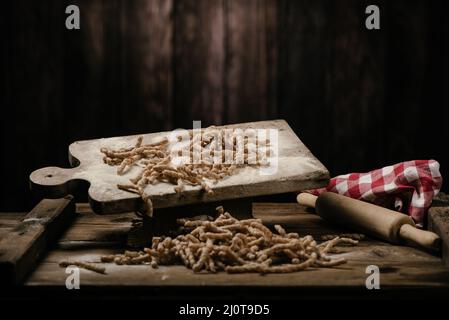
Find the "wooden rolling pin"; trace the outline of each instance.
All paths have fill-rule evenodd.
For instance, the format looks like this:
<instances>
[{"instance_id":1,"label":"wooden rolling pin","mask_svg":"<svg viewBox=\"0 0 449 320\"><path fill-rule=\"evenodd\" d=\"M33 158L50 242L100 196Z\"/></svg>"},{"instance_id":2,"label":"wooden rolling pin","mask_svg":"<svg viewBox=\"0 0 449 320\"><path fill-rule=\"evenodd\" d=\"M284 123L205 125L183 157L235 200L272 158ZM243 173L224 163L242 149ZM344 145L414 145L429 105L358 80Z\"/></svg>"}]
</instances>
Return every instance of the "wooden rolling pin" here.
<instances>
[{"instance_id":1,"label":"wooden rolling pin","mask_svg":"<svg viewBox=\"0 0 449 320\"><path fill-rule=\"evenodd\" d=\"M405 242L433 250L439 250L441 243L440 237L434 233L416 228L412 218L404 214L372 204L327 191L318 196L319 197L306 193L301 193L296 197L299 204L314 208L320 216L329 221L367 234L393 243L400 243Z\"/></svg>"}]
</instances>

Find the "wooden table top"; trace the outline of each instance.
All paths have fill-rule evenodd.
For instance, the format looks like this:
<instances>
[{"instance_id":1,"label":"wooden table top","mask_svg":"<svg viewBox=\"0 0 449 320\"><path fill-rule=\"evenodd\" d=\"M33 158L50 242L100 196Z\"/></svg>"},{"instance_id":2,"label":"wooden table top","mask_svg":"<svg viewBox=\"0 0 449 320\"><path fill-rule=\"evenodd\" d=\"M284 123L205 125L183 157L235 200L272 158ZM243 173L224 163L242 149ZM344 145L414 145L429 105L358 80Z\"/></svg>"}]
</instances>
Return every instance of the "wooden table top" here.
<instances>
[{"instance_id":1,"label":"wooden table top","mask_svg":"<svg viewBox=\"0 0 449 320\"><path fill-rule=\"evenodd\" d=\"M111 263L105 264L107 274L101 274L81 269L81 286L92 288L119 288L162 289L195 287L200 288L231 289L236 287L253 289L274 288L303 292L333 289L366 291L365 282L367 277L366 268L370 265L377 265L380 269L380 284L382 289L449 289L449 268L443 264L442 258L415 248L395 245L372 239L366 238L356 247L339 247L340 255L347 259L349 263L333 268L313 268L300 272L285 274L228 274L223 272L215 274L196 274L182 266L160 266L157 270L145 265L131 265L119 266ZM102 255L123 252L131 222L136 216L132 213L99 216L93 213L87 204L77 204L78 215L73 225L62 235L57 244L45 257L23 285L28 288L43 286L57 288L65 288L66 273L64 268L59 267L58 263L63 260L75 260L99 262ZM325 234L335 234L347 231L333 227L314 214L308 213L301 206L291 203L253 203L253 215L261 219L268 225L281 224L289 231L294 231L302 235L310 234L318 239ZM1 213L0 218L0 239L26 214L22 213Z\"/></svg>"}]
</instances>

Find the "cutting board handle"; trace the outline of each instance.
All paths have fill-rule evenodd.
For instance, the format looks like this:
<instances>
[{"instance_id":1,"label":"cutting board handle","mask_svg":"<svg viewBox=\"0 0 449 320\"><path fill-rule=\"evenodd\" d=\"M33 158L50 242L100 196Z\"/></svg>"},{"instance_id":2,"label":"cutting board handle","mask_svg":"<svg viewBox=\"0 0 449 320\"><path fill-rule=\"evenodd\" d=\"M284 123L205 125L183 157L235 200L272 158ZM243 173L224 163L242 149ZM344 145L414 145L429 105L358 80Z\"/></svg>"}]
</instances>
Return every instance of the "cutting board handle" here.
<instances>
[{"instance_id":1,"label":"cutting board handle","mask_svg":"<svg viewBox=\"0 0 449 320\"><path fill-rule=\"evenodd\" d=\"M67 169L58 167L46 167L33 171L30 175L30 186L32 191L36 194L44 198L52 198L50 199L60 198L70 194L74 194L78 188L81 180L76 178L76 175L80 168L80 167L71 168Z\"/></svg>"}]
</instances>

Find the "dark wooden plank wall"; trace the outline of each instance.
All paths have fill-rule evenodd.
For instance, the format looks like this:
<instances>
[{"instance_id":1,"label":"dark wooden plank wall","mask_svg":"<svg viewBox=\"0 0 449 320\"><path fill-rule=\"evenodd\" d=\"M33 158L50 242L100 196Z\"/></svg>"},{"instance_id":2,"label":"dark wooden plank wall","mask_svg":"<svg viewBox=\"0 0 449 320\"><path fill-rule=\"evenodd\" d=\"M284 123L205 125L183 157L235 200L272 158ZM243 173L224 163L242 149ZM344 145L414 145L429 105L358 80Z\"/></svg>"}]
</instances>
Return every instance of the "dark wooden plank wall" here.
<instances>
[{"instance_id":1,"label":"dark wooden plank wall","mask_svg":"<svg viewBox=\"0 0 449 320\"><path fill-rule=\"evenodd\" d=\"M0 194L0 210L21 210L29 208L35 200L28 191L27 176L33 169L49 165L67 166L67 145L74 140L191 127L191 120L202 120L205 125L277 118L286 118L303 140L334 174L363 170L414 158L435 158L441 162L443 175L449 173L449 156L445 149L449 136L448 23L448 2L443 0L399 0L395 1L335 0L99 0L45 1L17 0L3 3L0 22L2 39L1 60L2 67L0 103L2 108L0 169L4 185ZM367 31L364 26L364 9L369 3L381 6L381 31ZM64 28L64 9L67 4L78 4L81 11L81 31L69 31Z\"/></svg>"}]
</instances>

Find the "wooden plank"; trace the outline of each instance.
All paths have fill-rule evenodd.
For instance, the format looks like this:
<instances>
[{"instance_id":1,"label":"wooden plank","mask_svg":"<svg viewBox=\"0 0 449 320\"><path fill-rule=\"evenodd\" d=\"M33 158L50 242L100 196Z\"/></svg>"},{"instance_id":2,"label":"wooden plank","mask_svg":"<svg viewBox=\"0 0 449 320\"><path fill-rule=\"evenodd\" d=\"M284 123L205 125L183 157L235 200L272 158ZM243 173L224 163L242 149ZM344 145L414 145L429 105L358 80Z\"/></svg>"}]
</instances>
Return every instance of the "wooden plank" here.
<instances>
[{"instance_id":1,"label":"wooden plank","mask_svg":"<svg viewBox=\"0 0 449 320\"><path fill-rule=\"evenodd\" d=\"M384 131L384 141L381 154L384 162L394 163L408 159L426 159L431 157L442 163L447 163L449 159L449 153L440 146L446 142L449 136L449 129L446 124L449 117L448 108L441 108L437 106L448 105L448 92L449 48L446 42L439 40L448 38L449 23L444 14L449 8L447 1L434 1L416 0L412 2L405 0L385 1L384 14L388 36L386 45L387 49L385 75L388 85L385 89L385 95L384 112L388 112L388 116L383 118L381 127ZM438 114L432 122L432 134L436 137L429 140L422 136L419 131L407 125L417 119L425 119L433 114ZM442 165L440 169L443 177L448 176L449 172L447 166ZM398 116L402 120L397 123Z\"/></svg>"},{"instance_id":2,"label":"wooden plank","mask_svg":"<svg viewBox=\"0 0 449 320\"><path fill-rule=\"evenodd\" d=\"M72 227L65 231L58 240L58 247L61 248L73 250L80 248L87 249L103 247L109 247L124 248L127 244L128 234L132 227L132 222L138 218L135 213L131 212L127 213L101 216L94 214L88 204L77 204L77 214Z\"/></svg>"},{"instance_id":3,"label":"wooden plank","mask_svg":"<svg viewBox=\"0 0 449 320\"><path fill-rule=\"evenodd\" d=\"M115 247L125 247L127 243L127 236L133 221L138 218L135 213L130 212L128 213L109 215L95 215L88 204L77 204L77 216L74 225L64 233L59 240L58 245L65 248L93 248L97 246ZM232 212L233 216L242 219L246 219L252 217L251 212L251 200L258 198L250 198L225 201L175 208L159 209L155 211L153 220L154 226L153 228L158 235L165 235L177 227L176 220L177 218L204 214L208 214L213 216L216 212L215 208L219 205L223 205L228 211ZM0 222L2 218L0 215Z\"/></svg>"},{"instance_id":4,"label":"wooden plank","mask_svg":"<svg viewBox=\"0 0 449 320\"><path fill-rule=\"evenodd\" d=\"M19 221L26 215L26 213L20 212L2 212L0 215L0 227L12 227L16 226Z\"/></svg>"},{"instance_id":5,"label":"wooden plank","mask_svg":"<svg viewBox=\"0 0 449 320\"><path fill-rule=\"evenodd\" d=\"M21 221L26 214L27 213L7 212L3 212L1 213L0 214L0 240L9 234L12 229Z\"/></svg>"},{"instance_id":6,"label":"wooden plank","mask_svg":"<svg viewBox=\"0 0 449 320\"><path fill-rule=\"evenodd\" d=\"M440 39L448 39L449 21L444 15L449 10L447 1L406 0L376 1L381 7L381 39L377 42L378 32L364 30L364 8L369 1L346 2L343 6L332 0L308 1L281 1L271 13L279 18L279 30L267 36L280 46L267 44L278 56L278 75L279 116L289 118L293 128L334 174L356 170L355 166L369 169L386 164L413 158L434 157L442 163L449 163L449 154L441 147L449 136L448 117L449 45ZM8 117L1 117L1 148L17 155L21 165L11 167L6 159L0 159L2 175L9 183L0 195L2 210L28 210L34 202L24 181L31 170L52 163L64 166L66 159L66 146L74 140L131 133L147 125L155 128L164 124L157 122L145 123L145 114L152 118L149 100L147 84L159 75L144 75L144 58L159 55L157 46L154 54L144 54L149 46L144 36L155 19L139 20L138 28L132 25L137 14L128 11L139 11L141 2L119 0L76 0L82 12L81 30L64 29L64 1L47 0L44 5L26 0L4 2L0 20L5 50L1 51L4 84L0 105L8 110ZM356 128L340 130L338 140L332 138L334 112L348 115ZM432 113L440 116L432 118L433 139L426 140L420 131L409 125L418 119L427 119ZM348 85L338 84L334 75L345 58L342 71ZM336 32L340 34L338 60L333 59ZM332 104L333 87L345 89ZM372 52L361 65L358 52ZM174 123L181 122L186 113L171 116ZM349 133L361 129L365 140L362 144L358 135ZM368 134L361 126L366 125L380 134ZM345 21L349 19L356 35L349 31ZM172 19L178 19L184 12L172 12ZM448 176L448 166L441 166L443 176ZM235 117L243 116L247 110L244 106ZM365 71L374 71L372 78L365 78ZM337 157L334 151L350 148L351 152L339 152ZM334 6L340 10L338 23ZM317 113L325 123L318 125ZM364 160L359 162L353 159L355 154ZM348 104L341 109L345 99L348 93ZM385 129L384 133L377 132L377 126ZM381 151L375 140L381 140ZM371 96L379 91L380 98ZM183 106L188 111L190 103ZM172 66L169 73L176 73ZM378 104L383 95L384 103ZM185 83L184 92L190 86Z\"/></svg>"},{"instance_id":7,"label":"wooden plank","mask_svg":"<svg viewBox=\"0 0 449 320\"><path fill-rule=\"evenodd\" d=\"M223 273L213 275L203 274L196 274L180 266L161 267L153 270L147 266L118 266L111 264L105 264L107 275L101 275L85 270L81 270L82 285L98 287L105 286L167 287L174 286L230 287L234 286L257 287L294 287L298 290L306 290L312 288L364 288L366 266L372 264L379 265L381 273L381 288L395 289L416 287L423 288L449 288L449 269L443 266L440 258L417 249L403 246L397 246L367 238L355 247L339 247L338 255L346 258L350 262L339 267L330 269L314 269L304 272L282 275L267 275L263 277L251 274L239 275L230 275ZM120 235L124 236L131 223L133 214L99 216L92 213L87 205L77 205L78 215L72 228L60 239L58 248L51 251L27 281L27 286L38 286L42 285L59 286L64 285L67 275L64 269L57 266L60 261L69 259L95 262L99 262L101 255L123 252L117 245L122 246L124 239L117 241ZM316 215L305 212L304 208L294 203L254 203L253 208L255 216L262 219L266 225L281 224L289 230L305 234L312 234L317 238L323 234L344 232L326 224ZM435 209L431 209L429 217L434 216ZM5 214L1 214L0 219L5 219ZM435 208L442 212L442 208Z\"/></svg>"},{"instance_id":8,"label":"wooden plank","mask_svg":"<svg viewBox=\"0 0 449 320\"><path fill-rule=\"evenodd\" d=\"M384 138L385 128L385 112L390 115L383 106L386 94L384 71L387 67L385 52L387 35L386 26L386 10L384 1L379 1L375 4L380 7L383 26L380 30L366 30L364 9L371 3L364 1L350 0L345 2L344 6L334 3L334 14L331 26L335 30L331 41L332 63L329 76L332 83L329 100L331 107L329 118L331 128L332 144L330 156L335 175L350 172L365 171L388 164L382 155L385 149L385 144L399 136L389 135ZM338 154L351 154L343 161L338 157L334 157ZM401 161L408 157L401 155ZM387 119L393 119L389 115ZM370 146L367 152L366 146Z\"/></svg>"},{"instance_id":9,"label":"wooden plank","mask_svg":"<svg viewBox=\"0 0 449 320\"><path fill-rule=\"evenodd\" d=\"M173 0L138 0L136 1L121 1L120 23L114 20L113 25L120 25L120 44L122 77L123 98L120 102L120 109L122 120L122 134L129 134L143 132L154 132L173 129L172 119L173 79Z\"/></svg>"},{"instance_id":10,"label":"wooden plank","mask_svg":"<svg viewBox=\"0 0 449 320\"><path fill-rule=\"evenodd\" d=\"M69 242L84 241L107 242L114 242L118 245L123 246L126 242L127 233L129 232L130 228L130 223L126 226L120 225L111 226L103 225L88 225L77 225L70 229L59 239L59 243Z\"/></svg>"},{"instance_id":11,"label":"wooden plank","mask_svg":"<svg viewBox=\"0 0 449 320\"><path fill-rule=\"evenodd\" d=\"M433 207L429 210L428 217L428 228L439 235L442 241L442 257L445 264L449 267L449 206L443 207Z\"/></svg>"},{"instance_id":12,"label":"wooden plank","mask_svg":"<svg viewBox=\"0 0 449 320\"><path fill-rule=\"evenodd\" d=\"M71 222L74 217L75 211L75 204L72 196L68 196L62 199L44 199L13 229L0 241L0 279L2 283L11 284L19 284L23 279L35 266L38 260L51 243L67 225Z\"/></svg>"},{"instance_id":13,"label":"wooden plank","mask_svg":"<svg viewBox=\"0 0 449 320\"><path fill-rule=\"evenodd\" d=\"M261 117L269 119L281 116L278 99L279 75L278 69L279 53L279 34L283 32L279 27L279 18L278 1L274 0L264 0L261 5L259 17L259 22L262 26L261 30L263 41L265 46L260 49L266 51L264 59L265 59L266 77L266 108Z\"/></svg>"},{"instance_id":14,"label":"wooden plank","mask_svg":"<svg viewBox=\"0 0 449 320\"><path fill-rule=\"evenodd\" d=\"M388 53L386 61L386 73L389 84L385 97L388 107L388 117L384 117L382 129L385 135L385 145L383 149L386 154L390 155L391 162L403 161L403 159L411 159L427 157L431 154L434 158L439 150L438 146L443 140L438 141L429 153L426 149L439 139L429 141L408 125L412 121L425 117L433 113L434 104L442 103L431 101L439 95L431 94L426 94L426 85L432 77L427 76L429 65L441 51L432 52L432 44L428 43L428 35L434 33L429 29L431 20L438 19L436 15L441 8L430 14L431 7L427 1L420 0L414 1L412 6L409 1L401 0L397 1L386 1L385 7L387 15L388 38L387 39ZM441 125L437 125L438 119L436 119L434 133L438 138ZM424 146L418 150L414 148L416 144ZM441 154L440 158L448 160L447 156ZM400 122L395 121L398 117L402 117ZM438 80L431 86L437 86ZM409 137L403 140L399 137ZM401 15L401 19L396 18ZM441 74L441 64L439 68Z\"/></svg>"},{"instance_id":15,"label":"wooden plank","mask_svg":"<svg viewBox=\"0 0 449 320\"><path fill-rule=\"evenodd\" d=\"M226 106L225 122L232 123L268 119L276 116L277 104L277 75L276 71L277 59L277 43L276 39L277 29L276 0L248 0L244 1L230 0L225 2L226 18Z\"/></svg>"},{"instance_id":16,"label":"wooden plank","mask_svg":"<svg viewBox=\"0 0 449 320\"><path fill-rule=\"evenodd\" d=\"M349 260L349 264L333 269L318 269L308 272L285 275L267 275L263 277L256 275L230 275L223 273L212 275L198 275L182 267L175 266L167 267L161 267L155 270L144 266L117 266L110 264L106 264L107 272L107 278L82 269L82 283L86 286L120 286L124 285L133 286L225 286L294 286L300 288L341 286L346 287L359 287L363 288L366 277L365 269L368 264L377 264L381 269L382 288L394 288L411 286L432 287L443 286L448 276L448 270L442 267L440 259L417 249L399 246L394 246L381 242L368 239L356 247L341 247L339 252ZM254 206L255 215L269 225L277 223L283 224L288 230L300 232L304 234L312 232L316 235L340 232L334 228L323 229L318 216L305 212L302 207L294 203L282 204L268 203L264 211L264 204L258 202ZM57 264L62 260L73 259L98 263L101 255L119 253L122 249L98 249L62 250L51 251L44 262L29 280L28 285L59 285L64 282L67 275ZM108 216L97 216L107 224L111 223ZM279 207L279 212L274 213L275 207Z\"/></svg>"},{"instance_id":17,"label":"wooden plank","mask_svg":"<svg viewBox=\"0 0 449 320\"><path fill-rule=\"evenodd\" d=\"M174 113L178 115L182 114L182 117L174 117L174 127L191 128L193 120L201 120L203 126L218 125L223 124L224 104L225 55L224 0L183 0L175 2L174 31Z\"/></svg>"},{"instance_id":18,"label":"wooden plank","mask_svg":"<svg viewBox=\"0 0 449 320\"><path fill-rule=\"evenodd\" d=\"M81 29L77 31L65 31L64 56L66 107L73 112L62 114L62 121L70 132L65 137L63 145L68 145L71 141L99 136L113 136L148 131L159 131L171 128L172 70L172 23L172 1L148 0L127 1L119 0L102 1L98 0L92 1L82 0L78 2L82 16Z\"/></svg>"},{"instance_id":19,"label":"wooden plank","mask_svg":"<svg viewBox=\"0 0 449 320\"><path fill-rule=\"evenodd\" d=\"M297 217L295 215L309 212L308 208L304 206L300 205L296 203L266 202L253 202L252 205L252 211L253 215L258 216L264 217L266 216L281 217L285 216L290 217Z\"/></svg>"},{"instance_id":20,"label":"wooden plank","mask_svg":"<svg viewBox=\"0 0 449 320\"><path fill-rule=\"evenodd\" d=\"M367 238L356 247L339 247L338 255L347 259L348 263L335 268L325 269L311 269L307 271L290 274L273 274L262 276L255 274L231 275L225 273L211 274L196 274L182 266L162 266L156 270L146 266L117 266L113 264L103 264L106 268L106 276L85 270L81 270L81 285L89 287L120 287L124 286L147 287L213 287L219 286L223 288L236 286L243 287L289 287L298 290L306 290L312 288L338 288L365 289L366 267L372 264L379 266L381 273L381 288L395 289L416 287L423 288L449 288L449 269L444 266L440 258L415 248L394 245ZM66 233L65 239L61 239L60 243L77 240L79 245L74 247L61 246L50 252L28 280L26 286L63 286L67 275L64 268L59 268L58 263L63 260L79 260L100 263L100 256L108 254L121 253L123 249L115 247L100 247L89 240L96 236L100 238L103 231L117 223L114 219L115 215L105 216L97 216L90 213L87 207L79 205L78 209L84 211L71 228L79 230ZM313 234L317 237L324 234L341 232L330 225L323 228L322 219L317 215L304 212L304 208L294 203L272 204L255 203L254 208L254 215L268 225L281 224L289 230L305 234ZM119 220L119 235L130 222ZM99 229L85 227L92 221ZM115 243L113 239L103 238L104 243Z\"/></svg>"},{"instance_id":21,"label":"wooden plank","mask_svg":"<svg viewBox=\"0 0 449 320\"><path fill-rule=\"evenodd\" d=\"M117 20L115 13L118 1L114 0L105 2L80 0L76 3L80 10L80 30L64 30L63 56L64 60L64 96L71 99L64 99L64 108L71 111L62 113L60 120L65 126L67 134L59 140L59 144L68 145L75 139L83 139L99 133L99 129L103 134L113 134L113 127L118 128L119 124L114 117L108 117L108 121L101 122L101 130L98 119L105 114L102 110L106 105L116 111L115 104L108 103L104 100L120 101L121 88L118 84L120 77L121 69L117 68L120 52L117 47L117 29L112 29L108 21ZM60 155L62 149L54 146ZM103 75L108 72L108 77ZM66 161L66 153L63 160Z\"/></svg>"},{"instance_id":22,"label":"wooden plank","mask_svg":"<svg viewBox=\"0 0 449 320\"><path fill-rule=\"evenodd\" d=\"M279 3L279 20L281 33L279 39L279 112L289 118L293 127L310 146L317 156L326 163L333 175L344 173L371 169L385 164L385 160L377 157L382 154L383 147L393 139L390 134L388 142L382 142L384 114L385 108L383 104L385 94L384 81L386 38L385 30L387 13L381 0L376 4L381 6L382 30L370 31L365 28L365 8L370 4L366 1L350 0L341 5L335 1L281 1Z\"/></svg>"},{"instance_id":23,"label":"wooden plank","mask_svg":"<svg viewBox=\"0 0 449 320\"><path fill-rule=\"evenodd\" d=\"M318 1L299 1L279 0L278 5L279 32L278 43L279 50L278 63L278 106L279 114L288 117L295 131L303 136L305 141L309 141L313 146L314 153L320 158L326 159L326 163L335 167L335 154L331 151L334 131L331 122L332 103L331 92L333 85L330 72L332 65L332 36L337 30L332 27L333 2L324 0Z\"/></svg>"},{"instance_id":24,"label":"wooden plank","mask_svg":"<svg viewBox=\"0 0 449 320\"><path fill-rule=\"evenodd\" d=\"M416 287L449 288L449 270L442 265L440 260L436 258L430 261L428 257L418 260L415 255L410 255L410 248L391 246L390 250L385 250L384 246L378 247L373 246L362 252L357 252L352 259L350 255L345 255L350 261L346 264L335 268L325 269L311 269L306 271L289 274L271 274L263 276L256 274L236 274L230 275L226 273L208 274L196 274L182 266L162 266L157 269L153 269L149 266L119 266L112 264L103 264L106 268L106 276L85 270L81 270L81 286L143 286L147 287L184 286L199 286L203 287L216 286L227 287L234 286L257 287L261 286L280 287L294 287L298 289L315 287L326 288L365 288L366 272L366 266L373 264L378 265L381 271L380 280L382 289ZM55 286L64 285L67 275L64 268L58 266L59 261L70 259L94 262L99 262L99 257L104 254L116 253L117 250L104 249L92 251L52 251L45 261L39 266L26 283L27 286L36 286L40 285Z\"/></svg>"},{"instance_id":25,"label":"wooden plank","mask_svg":"<svg viewBox=\"0 0 449 320\"><path fill-rule=\"evenodd\" d=\"M174 191L173 185L165 182L147 186L145 191L151 197L154 208L164 208L199 203L282 193L321 187L327 184L329 175L326 169L312 154L291 129L285 120L272 120L231 125L218 127L224 129L272 129L277 131L279 141L272 143L278 155L274 167L273 174L260 174L260 168L246 166L231 176L217 182L213 187L214 193L210 194L203 192L200 186L193 186L187 185L181 196ZM134 178L138 169L134 167L123 175L117 175L117 168L103 163L103 155L99 150L104 147L114 149L134 145L139 135L80 141L72 143L69 147L71 162L80 166L70 169L63 169L55 167L42 168L33 172L30 176L32 188L37 192L50 197L60 196L76 190L80 181L86 181L90 183L89 193L90 203L97 213L111 213L131 211L137 210L141 205L141 196L117 189L117 184L128 184L130 178ZM144 143L158 141L168 136L170 132L159 132L161 133L143 134Z\"/></svg>"},{"instance_id":26,"label":"wooden plank","mask_svg":"<svg viewBox=\"0 0 449 320\"><path fill-rule=\"evenodd\" d=\"M20 210L26 211L36 203L32 197L28 186L25 182L30 170L53 161L61 165L63 164L53 146L66 134L59 134L64 125L60 118L64 112L62 107L63 103L63 47L62 42L64 30L64 6L62 1L50 0L44 4L25 0L19 0L5 4L1 11L2 46L1 77L5 84L0 87L1 94L0 103L1 107L5 112L0 121L1 129L0 146L2 150L9 150L17 156L16 165L12 165L4 159L1 160L1 174L8 182L8 188L2 188L0 195L1 211ZM63 151L65 160L67 153Z\"/></svg>"},{"instance_id":27,"label":"wooden plank","mask_svg":"<svg viewBox=\"0 0 449 320\"><path fill-rule=\"evenodd\" d=\"M292 232L296 230L301 230L302 235L310 234L315 237L319 237L322 235L340 233L348 232L349 231L334 226L328 223L315 214L310 214L305 207L294 203L253 203L253 216L262 219L264 223L270 226L274 226L275 224L279 224L285 227L288 232Z\"/></svg>"},{"instance_id":28,"label":"wooden plank","mask_svg":"<svg viewBox=\"0 0 449 320\"><path fill-rule=\"evenodd\" d=\"M433 255L421 250L412 247L391 245L387 243L366 238L368 239L362 241L356 246L345 246L337 247L337 252L334 256L344 257L350 261L355 261L361 264L364 263L367 265L372 264L382 263L386 264L390 263L401 264L405 266L408 264L414 265L419 264L425 265L427 263L439 264L444 267L440 257ZM70 259L100 263L100 256L105 255L119 253L123 253L124 249L119 247L94 247L87 244L86 248L80 247L72 249L66 248L56 248L47 254L43 262L56 263L64 259ZM185 268L186 273L191 271ZM301 232L297 228L293 230Z\"/></svg>"}]
</instances>

